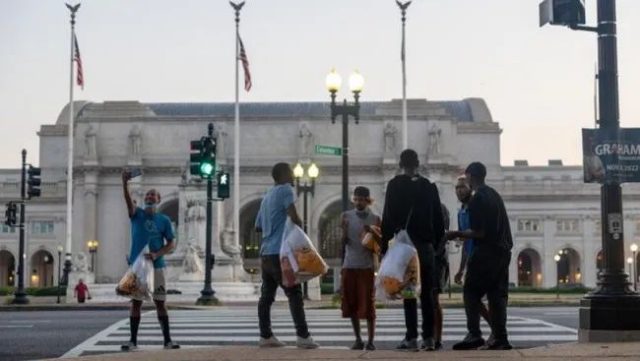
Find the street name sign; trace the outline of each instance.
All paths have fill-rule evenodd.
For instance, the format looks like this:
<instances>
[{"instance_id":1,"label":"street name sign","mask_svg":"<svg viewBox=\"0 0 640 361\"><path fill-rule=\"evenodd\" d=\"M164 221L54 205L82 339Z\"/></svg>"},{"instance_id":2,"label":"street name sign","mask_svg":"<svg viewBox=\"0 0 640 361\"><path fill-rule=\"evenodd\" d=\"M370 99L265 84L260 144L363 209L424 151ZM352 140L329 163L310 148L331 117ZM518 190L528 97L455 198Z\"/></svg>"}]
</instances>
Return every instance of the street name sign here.
<instances>
[{"instance_id":1,"label":"street name sign","mask_svg":"<svg viewBox=\"0 0 640 361\"><path fill-rule=\"evenodd\" d=\"M341 156L342 154L342 148L340 147L331 146L323 145L315 145L315 153L319 155Z\"/></svg>"}]
</instances>

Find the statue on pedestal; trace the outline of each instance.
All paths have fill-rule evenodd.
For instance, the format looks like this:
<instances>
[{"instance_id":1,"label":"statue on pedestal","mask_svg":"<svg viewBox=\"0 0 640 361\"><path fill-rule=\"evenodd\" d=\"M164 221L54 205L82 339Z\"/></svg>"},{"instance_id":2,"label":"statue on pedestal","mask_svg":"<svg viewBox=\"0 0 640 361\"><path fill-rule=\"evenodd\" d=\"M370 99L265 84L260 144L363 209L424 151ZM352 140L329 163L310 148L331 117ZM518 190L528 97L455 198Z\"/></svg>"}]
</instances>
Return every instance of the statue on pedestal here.
<instances>
[{"instance_id":1,"label":"statue on pedestal","mask_svg":"<svg viewBox=\"0 0 640 361\"><path fill-rule=\"evenodd\" d=\"M307 122L302 122L299 126L299 130L298 134L299 140L299 156L304 159L309 159L311 155L311 148L313 141L313 133L309 130Z\"/></svg>"}]
</instances>

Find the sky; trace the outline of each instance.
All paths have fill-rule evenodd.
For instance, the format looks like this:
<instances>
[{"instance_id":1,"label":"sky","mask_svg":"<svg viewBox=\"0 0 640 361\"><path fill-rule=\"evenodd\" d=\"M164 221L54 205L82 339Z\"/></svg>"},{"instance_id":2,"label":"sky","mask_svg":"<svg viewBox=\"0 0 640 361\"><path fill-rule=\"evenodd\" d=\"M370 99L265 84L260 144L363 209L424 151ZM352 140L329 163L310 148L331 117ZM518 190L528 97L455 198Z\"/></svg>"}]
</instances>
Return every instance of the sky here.
<instances>
[{"instance_id":1,"label":"sky","mask_svg":"<svg viewBox=\"0 0 640 361\"><path fill-rule=\"evenodd\" d=\"M504 165L512 164L514 159L527 159L531 165L545 165L548 159L562 159L565 164L581 164L580 128L594 127L593 80L597 57L597 37L594 33L578 32L559 26L538 27L538 0L414 0L407 12L407 97L434 100L457 100L469 97L484 97L494 118L502 127L501 160ZM75 100L138 100L144 102L225 102L234 100L234 14L227 0L84 0L78 14L76 30L84 66L85 90L76 89ZM323 79L333 66L347 79L351 70L358 69L366 79L361 101L388 100L401 97L400 14L394 0L247 0L242 12L241 33L251 65L254 89L241 95L243 101L328 101ZM39 153L37 132L42 124L53 124L69 98L69 16L63 0L0 0L0 168L19 168L21 148L27 148L31 162ZM621 126L632 127L640 125L640 102L634 97L640 88L640 49L637 45L640 37L640 0L618 0L618 35ZM589 24L595 24L596 0L587 0L587 16ZM346 84L341 94L347 96Z\"/></svg>"}]
</instances>

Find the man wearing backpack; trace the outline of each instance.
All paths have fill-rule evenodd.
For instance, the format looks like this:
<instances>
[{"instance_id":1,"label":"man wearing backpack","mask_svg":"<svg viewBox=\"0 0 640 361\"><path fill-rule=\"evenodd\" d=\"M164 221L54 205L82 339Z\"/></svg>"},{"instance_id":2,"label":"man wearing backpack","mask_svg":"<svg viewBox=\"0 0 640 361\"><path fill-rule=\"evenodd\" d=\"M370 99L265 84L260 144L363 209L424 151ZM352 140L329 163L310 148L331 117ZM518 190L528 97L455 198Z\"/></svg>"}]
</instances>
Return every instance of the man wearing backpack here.
<instances>
[{"instance_id":1,"label":"man wearing backpack","mask_svg":"<svg viewBox=\"0 0 640 361\"><path fill-rule=\"evenodd\" d=\"M434 248L443 239L444 231L444 223L437 186L418 174L419 161L417 153L411 149L405 149L400 156L400 167L403 172L392 179L387 186L382 222L382 254L386 253L389 240L401 230L405 229L417 250L420 266L421 288L420 299L422 313L422 335L423 341L421 347L428 351L435 351L434 330L434 302L433 295L435 267ZM405 298L403 303L405 316L406 332L405 337L396 349L418 351L418 332L417 299L413 298Z\"/></svg>"}]
</instances>

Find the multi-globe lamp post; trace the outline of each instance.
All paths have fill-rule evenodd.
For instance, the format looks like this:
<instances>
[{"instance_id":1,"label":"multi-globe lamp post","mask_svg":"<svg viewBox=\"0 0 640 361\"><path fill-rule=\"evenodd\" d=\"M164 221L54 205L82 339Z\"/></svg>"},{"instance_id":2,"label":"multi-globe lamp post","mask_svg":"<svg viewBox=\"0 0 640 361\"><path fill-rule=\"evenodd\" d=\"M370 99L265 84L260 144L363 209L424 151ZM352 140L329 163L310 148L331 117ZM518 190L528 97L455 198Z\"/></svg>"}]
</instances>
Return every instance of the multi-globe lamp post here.
<instances>
[{"instance_id":1,"label":"multi-globe lamp post","mask_svg":"<svg viewBox=\"0 0 640 361\"><path fill-rule=\"evenodd\" d=\"M308 167L306 173L307 177L305 177L305 170L302 164L298 163L293 169L296 185L297 195L303 194L303 231L308 234L308 193L313 197L315 190L315 181L319 175L319 170L315 163L311 163ZM303 288L303 293L305 298L308 298L308 283L304 281ZM306 182L310 179L310 183ZM303 182L301 185L301 179Z\"/></svg>"},{"instance_id":2,"label":"multi-globe lamp post","mask_svg":"<svg viewBox=\"0 0 640 361\"><path fill-rule=\"evenodd\" d=\"M556 254L555 256L554 254L554 260L556 263L556 268L557 272L556 279L556 299L559 299L559 284L560 280L559 273L559 263L561 259L561 255L560 254Z\"/></svg>"},{"instance_id":3,"label":"multi-globe lamp post","mask_svg":"<svg viewBox=\"0 0 640 361\"><path fill-rule=\"evenodd\" d=\"M58 257L58 261L57 280L58 278L57 287L57 301L56 303L60 304L61 290L61 272L62 254L64 247L60 245L57 248Z\"/></svg>"},{"instance_id":4,"label":"multi-globe lamp post","mask_svg":"<svg viewBox=\"0 0 640 361\"><path fill-rule=\"evenodd\" d=\"M87 247L89 252L91 256L91 272L96 272L95 261L95 255L97 251L99 244L100 243L96 240L91 240L87 241Z\"/></svg>"},{"instance_id":5,"label":"multi-globe lamp post","mask_svg":"<svg viewBox=\"0 0 640 361\"><path fill-rule=\"evenodd\" d=\"M332 123L335 123L337 116L341 115L342 127L342 211L348 210L349 206L348 182L349 172L349 136L348 129L349 116L352 116L357 124L359 123L360 113L360 105L359 100L364 84L364 78L358 71L354 71L349 78L349 87L354 96L354 100L353 104L349 104L345 98L341 104L336 104L336 96L342 85L342 78L333 68L326 78L326 85L331 97L331 117Z\"/></svg>"}]
</instances>

